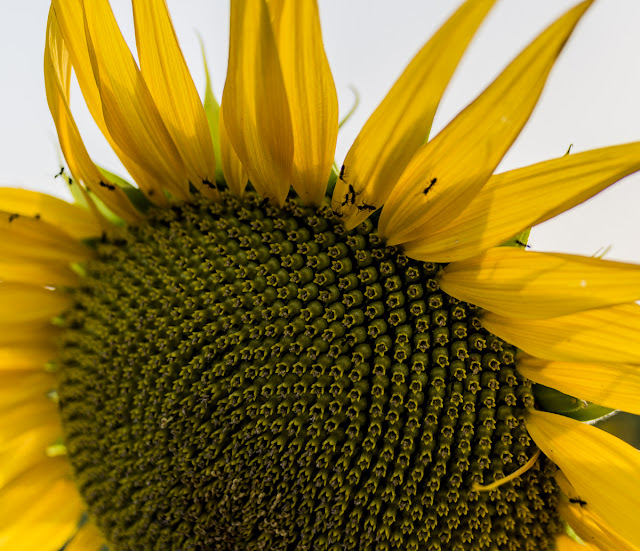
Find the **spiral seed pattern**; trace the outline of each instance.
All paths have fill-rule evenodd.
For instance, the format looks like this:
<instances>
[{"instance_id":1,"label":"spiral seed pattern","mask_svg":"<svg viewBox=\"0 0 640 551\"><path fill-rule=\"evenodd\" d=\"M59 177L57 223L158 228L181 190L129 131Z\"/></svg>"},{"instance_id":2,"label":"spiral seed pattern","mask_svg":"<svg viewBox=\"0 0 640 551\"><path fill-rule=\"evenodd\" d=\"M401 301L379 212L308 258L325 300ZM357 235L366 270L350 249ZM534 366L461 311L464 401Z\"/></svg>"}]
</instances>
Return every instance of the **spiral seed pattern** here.
<instances>
[{"instance_id":1,"label":"spiral seed pattern","mask_svg":"<svg viewBox=\"0 0 640 551\"><path fill-rule=\"evenodd\" d=\"M147 224L97 244L98 259L87 264L84 281L74 292L74 306L66 315L60 359L60 403L67 449L80 490L94 518L115 550L452 550L552 550L554 535L561 529L556 510L557 493L553 466L542 457L526 474L490 492L473 491L473 483L488 484L519 469L537 451L523 424L524 409L533 405L531 386L515 370L515 349L482 328L475 307L442 293L435 279L439 265L414 261L380 241L370 220L347 232L328 209L312 210L291 201L279 210L251 196L241 199L225 195L221 204L200 203L151 212Z\"/></svg>"}]
</instances>

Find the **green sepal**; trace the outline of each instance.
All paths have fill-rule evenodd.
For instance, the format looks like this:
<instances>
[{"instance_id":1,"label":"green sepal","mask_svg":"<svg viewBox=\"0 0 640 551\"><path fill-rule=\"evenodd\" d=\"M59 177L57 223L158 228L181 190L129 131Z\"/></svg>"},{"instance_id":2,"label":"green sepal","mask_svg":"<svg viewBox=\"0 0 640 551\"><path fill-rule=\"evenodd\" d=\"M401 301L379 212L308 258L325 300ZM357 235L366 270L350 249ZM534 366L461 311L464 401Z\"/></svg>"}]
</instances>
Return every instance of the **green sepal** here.
<instances>
[{"instance_id":1,"label":"green sepal","mask_svg":"<svg viewBox=\"0 0 640 551\"><path fill-rule=\"evenodd\" d=\"M530 228L517 234L513 237L501 245L502 246L514 247L524 249L526 249L531 230Z\"/></svg>"},{"instance_id":2,"label":"green sepal","mask_svg":"<svg viewBox=\"0 0 640 551\"><path fill-rule=\"evenodd\" d=\"M83 264L80 262L72 262L70 265L71 269L80 276L84 278L87 274L87 271Z\"/></svg>"},{"instance_id":3,"label":"green sepal","mask_svg":"<svg viewBox=\"0 0 640 551\"><path fill-rule=\"evenodd\" d=\"M59 402L59 396L57 390L53 389L46 393L47 398L53 402L53 403L58 404Z\"/></svg>"},{"instance_id":4,"label":"green sepal","mask_svg":"<svg viewBox=\"0 0 640 551\"><path fill-rule=\"evenodd\" d=\"M604 407L587 401L583 408L573 414L568 416L579 421L588 422L596 421L604 418L618 411L613 409Z\"/></svg>"},{"instance_id":5,"label":"green sepal","mask_svg":"<svg viewBox=\"0 0 640 551\"><path fill-rule=\"evenodd\" d=\"M359 105L360 101L360 96L357 90L354 86L349 86L354 95L354 102L352 106L349 110L339 122L338 129L341 129L344 124L352 117ZM325 196L332 197L339 174L339 168L335 160L334 160L329 178Z\"/></svg>"},{"instance_id":6,"label":"green sepal","mask_svg":"<svg viewBox=\"0 0 640 551\"><path fill-rule=\"evenodd\" d=\"M98 168L102 174L106 177L113 183L123 190L129 200L134 207L141 212L145 213L151 205L151 203L140 189L136 187L121 177L99 166Z\"/></svg>"},{"instance_id":7,"label":"green sepal","mask_svg":"<svg viewBox=\"0 0 640 551\"><path fill-rule=\"evenodd\" d=\"M77 526L78 529L82 527L89 522L89 517L87 513L85 512L83 512L78 521Z\"/></svg>"},{"instance_id":8,"label":"green sepal","mask_svg":"<svg viewBox=\"0 0 640 551\"><path fill-rule=\"evenodd\" d=\"M59 144L57 148L57 153L60 169L58 173L54 176L54 180L60 178L65 181L73 199L74 203L87 209L89 208L89 204L85 195L80 188L78 184L73 178L68 171L68 167L65 164L65 160Z\"/></svg>"},{"instance_id":9,"label":"green sepal","mask_svg":"<svg viewBox=\"0 0 640 551\"><path fill-rule=\"evenodd\" d=\"M338 177L338 169L337 165L334 160L329 178L325 195L331 199Z\"/></svg>"},{"instance_id":10,"label":"green sepal","mask_svg":"<svg viewBox=\"0 0 640 551\"><path fill-rule=\"evenodd\" d=\"M208 64L205 52L204 43L202 38L198 33L198 38L200 42L206 79L206 83L204 97L204 107L205 113L209 126L214 152L216 162L215 171L216 182L225 182L222 166L221 158L219 125L220 107L213 92Z\"/></svg>"},{"instance_id":11,"label":"green sepal","mask_svg":"<svg viewBox=\"0 0 640 551\"><path fill-rule=\"evenodd\" d=\"M533 390L537 405L544 411L558 414L572 418L581 421L591 421L596 420L610 414L614 409L608 408L583 400L571 396L549 387L535 383Z\"/></svg>"},{"instance_id":12,"label":"green sepal","mask_svg":"<svg viewBox=\"0 0 640 551\"><path fill-rule=\"evenodd\" d=\"M349 110L339 122L338 126L339 130L352 116L354 114L360 103L360 96L357 90L354 86L349 86L354 95L354 102L352 106Z\"/></svg>"},{"instance_id":13,"label":"green sepal","mask_svg":"<svg viewBox=\"0 0 640 551\"><path fill-rule=\"evenodd\" d=\"M69 175L62 172L62 169L60 174L66 181L68 185L68 188L73 198L74 202L78 205L88 209L89 208L89 204L85 195L81 189L79 184Z\"/></svg>"},{"instance_id":14,"label":"green sepal","mask_svg":"<svg viewBox=\"0 0 640 551\"><path fill-rule=\"evenodd\" d=\"M583 544L585 543L583 541L568 524L566 524L565 529L567 535L572 539L578 543Z\"/></svg>"},{"instance_id":15,"label":"green sepal","mask_svg":"<svg viewBox=\"0 0 640 551\"><path fill-rule=\"evenodd\" d=\"M107 220L113 224L121 227L125 224L123 220L112 212L100 199L87 188L82 189L79 183L71 176L65 175L68 186L75 203L84 208L89 209L94 207ZM85 245L91 248L95 249L95 245L100 238L98 237L90 237L82 240ZM125 182L122 179L98 167L105 176L109 178L114 177ZM78 270L72 264L72 268L79 274ZM89 201L93 202L93 207L89 205ZM114 183L119 184L115 179Z\"/></svg>"}]
</instances>

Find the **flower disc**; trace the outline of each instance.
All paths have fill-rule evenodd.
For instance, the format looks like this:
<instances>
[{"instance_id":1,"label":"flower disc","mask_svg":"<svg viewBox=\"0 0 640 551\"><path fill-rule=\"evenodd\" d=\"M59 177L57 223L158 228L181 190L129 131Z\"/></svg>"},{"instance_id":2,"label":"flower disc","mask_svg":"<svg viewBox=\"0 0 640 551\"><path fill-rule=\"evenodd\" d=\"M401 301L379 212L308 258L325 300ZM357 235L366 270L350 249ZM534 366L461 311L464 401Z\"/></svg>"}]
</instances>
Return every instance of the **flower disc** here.
<instances>
[{"instance_id":1,"label":"flower disc","mask_svg":"<svg viewBox=\"0 0 640 551\"><path fill-rule=\"evenodd\" d=\"M537 452L523 424L524 408L534 405L530 385L514 369L515 349L481 328L475 307L442 293L435 279L440 265L414 261L381 242L369 220L348 232L328 209L313 210L289 201L281 210L249 197L243 200L225 195L220 205L204 202L151 211L148 223L97 244L98 258L87 264L87 275L73 292L74 306L65 316L59 395L67 448L79 488L92 516L115 550L359 549L454 550L485 549L550 549L561 527L556 508L555 467L543 457L525 474L489 492L478 488L515 472Z\"/></svg>"}]
</instances>

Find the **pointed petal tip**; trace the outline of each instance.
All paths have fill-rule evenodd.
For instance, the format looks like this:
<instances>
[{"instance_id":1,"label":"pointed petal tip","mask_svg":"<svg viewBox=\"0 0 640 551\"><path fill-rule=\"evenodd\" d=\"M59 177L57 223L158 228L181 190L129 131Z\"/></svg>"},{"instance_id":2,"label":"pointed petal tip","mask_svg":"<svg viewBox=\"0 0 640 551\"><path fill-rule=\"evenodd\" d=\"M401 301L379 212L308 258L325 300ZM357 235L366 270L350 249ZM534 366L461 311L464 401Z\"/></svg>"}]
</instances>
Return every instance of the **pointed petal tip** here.
<instances>
[{"instance_id":1,"label":"pointed petal tip","mask_svg":"<svg viewBox=\"0 0 640 551\"><path fill-rule=\"evenodd\" d=\"M345 224L352 228L356 226L384 204L401 174L412 156L428 138L437 107L444 92L461 58L474 35L496 0L466 0L417 53L363 127L346 156L344 180L338 180L332 199L332 208L342 214Z\"/></svg>"},{"instance_id":2,"label":"pointed petal tip","mask_svg":"<svg viewBox=\"0 0 640 551\"><path fill-rule=\"evenodd\" d=\"M432 140L421 146L409 161L390 194L380 217L379 224L382 233L396 244L414 240L416 231L427 229L431 232L439 230L451 222L463 208L467 206L480 191L513 143L528 120L541 94L550 71L576 25L590 3L586 2L567 11L532 41L486 89Z\"/></svg>"}]
</instances>

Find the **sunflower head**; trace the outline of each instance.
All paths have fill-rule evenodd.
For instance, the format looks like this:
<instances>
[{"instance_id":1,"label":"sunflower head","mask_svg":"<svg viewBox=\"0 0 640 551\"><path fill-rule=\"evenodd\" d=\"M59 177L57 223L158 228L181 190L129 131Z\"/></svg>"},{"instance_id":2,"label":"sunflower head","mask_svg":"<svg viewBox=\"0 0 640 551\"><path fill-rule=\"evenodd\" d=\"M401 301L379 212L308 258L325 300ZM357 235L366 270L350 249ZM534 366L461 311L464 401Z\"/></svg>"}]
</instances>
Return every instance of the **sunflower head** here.
<instances>
[{"instance_id":1,"label":"sunflower head","mask_svg":"<svg viewBox=\"0 0 640 551\"><path fill-rule=\"evenodd\" d=\"M60 365L60 407L68 455L82 494L115 548L150 547L159 539L176 548L196 540L202 549L236 549L239 542L278 550L324 542L360 549L383 541L409 549L444 541L461 550L466 542L521 542L522 546L541 548L546 535L561 532L553 464L546 459L509 487L482 492L473 486L503 478L529 461L536 449L523 423L526 408L535 404L530 384L514 369L516 350L481 327L477 308L441 292L436 279L441 265L411 260L395 248L384 245L369 220L348 232L326 206L318 211L290 200L282 209L263 204L254 195L241 200L223 193L219 203L202 202L150 212L145 225L97 246L98 258L88 263L82 285L73 291L74 308L66 314ZM483 521L490 509L501 512L493 522ZM507 513L522 515L517 524ZM139 294L142 281L149 292Z\"/></svg>"},{"instance_id":2,"label":"sunflower head","mask_svg":"<svg viewBox=\"0 0 640 551\"><path fill-rule=\"evenodd\" d=\"M537 37L488 88L435 137L429 136L436 108L458 62L494 0L467 0L420 50L360 132L339 170L332 166L338 126L337 96L321 39L317 4L312 1L233 1L229 65L221 107L208 86L203 106L180 51L164 0L133 0L139 65L130 54L106 0L52 0L45 53L46 92L78 205L31 192L0 189L5 260L1 260L0 408L9 413L0 424L6 444L1 452L0 546L51 551L160 549L209 550L266 549L547 550L639 548L640 460L637 450L583 421L617 408L640 414L639 266L526 249L529 228L573 206L640 168L639 143L570 155L497 175L492 174L530 116L554 62L591 0L576 5ZM96 166L84 146L68 104L72 68L91 114L136 184Z\"/></svg>"}]
</instances>

